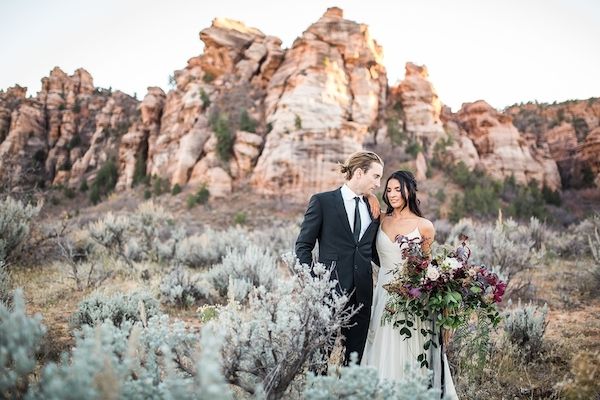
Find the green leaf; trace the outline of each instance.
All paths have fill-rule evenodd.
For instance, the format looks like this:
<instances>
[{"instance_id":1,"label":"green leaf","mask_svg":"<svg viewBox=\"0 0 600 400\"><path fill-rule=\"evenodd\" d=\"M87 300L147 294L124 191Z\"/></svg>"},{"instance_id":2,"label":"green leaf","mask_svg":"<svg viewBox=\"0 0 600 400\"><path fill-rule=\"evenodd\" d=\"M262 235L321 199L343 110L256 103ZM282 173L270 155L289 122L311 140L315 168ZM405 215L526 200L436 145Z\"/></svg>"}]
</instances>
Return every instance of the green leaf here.
<instances>
[{"instance_id":1,"label":"green leaf","mask_svg":"<svg viewBox=\"0 0 600 400\"><path fill-rule=\"evenodd\" d=\"M480 293L481 291L482 293L482 289L481 288L477 286L474 286L470 288L470 291L476 294Z\"/></svg>"},{"instance_id":2,"label":"green leaf","mask_svg":"<svg viewBox=\"0 0 600 400\"><path fill-rule=\"evenodd\" d=\"M406 336L406 338L408 338L412 337L412 333L411 332L407 327L403 327L400 331L399 333Z\"/></svg>"}]
</instances>

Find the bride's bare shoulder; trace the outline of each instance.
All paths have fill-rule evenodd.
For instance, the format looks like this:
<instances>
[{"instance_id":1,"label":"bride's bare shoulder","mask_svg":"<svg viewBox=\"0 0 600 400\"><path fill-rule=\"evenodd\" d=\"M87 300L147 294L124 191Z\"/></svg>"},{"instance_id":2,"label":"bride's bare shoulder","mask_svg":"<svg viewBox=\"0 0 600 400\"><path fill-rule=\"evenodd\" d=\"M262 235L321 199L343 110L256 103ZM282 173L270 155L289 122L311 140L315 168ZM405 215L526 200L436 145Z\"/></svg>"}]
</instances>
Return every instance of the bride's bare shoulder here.
<instances>
[{"instance_id":1,"label":"bride's bare shoulder","mask_svg":"<svg viewBox=\"0 0 600 400\"><path fill-rule=\"evenodd\" d=\"M420 232L423 233L429 233L433 234L435 233L435 229L433 223L429 220L425 218L421 217L420 217L418 221L418 227Z\"/></svg>"}]
</instances>

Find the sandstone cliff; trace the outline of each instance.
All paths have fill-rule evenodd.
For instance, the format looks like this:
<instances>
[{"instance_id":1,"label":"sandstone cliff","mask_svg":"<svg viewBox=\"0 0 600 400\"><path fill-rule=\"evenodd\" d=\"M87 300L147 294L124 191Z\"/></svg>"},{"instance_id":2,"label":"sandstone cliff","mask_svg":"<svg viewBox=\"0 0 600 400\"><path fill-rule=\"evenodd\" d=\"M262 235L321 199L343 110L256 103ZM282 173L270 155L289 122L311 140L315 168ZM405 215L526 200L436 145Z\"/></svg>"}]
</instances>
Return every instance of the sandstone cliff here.
<instances>
[{"instance_id":1,"label":"sandstone cliff","mask_svg":"<svg viewBox=\"0 0 600 400\"><path fill-rule=\"evenodd\" d=\"M241 186L251 185L255 192L303 197L309 193L337 186L341 178L335 165L353 152L366 147L384 151L389 161L414 159L419 179L425 179L434 158L450 164L462 161L470 168L481 168L500 180L513 174L520 184L535 180L554 189L600 182L600 100L594 99L552 105L524 104L499 112L483 101L466 104L455 114L443 105L425 67L408 62L403 80L390 88L383 63L383 50L370 35L368 26L344 19L340 8L330 8L295 41L290 49L282 49L280 40L237 21L217 18L199 34L205 50L188 60L186 67L173 73L171 91L151 86L141 102L119 91L95 88L90 73L79 68L71 77L57 67L44 79L38 95L27 97L26 89L18 86L0 92L0 178L6 187L13 188L62 184L74 188L94 178L101 167L112 160L118 167L117 191L129 189L141 175L153 175L193 190L205 184L213 196L226 196Z\"/></svg>"}]
</instances>

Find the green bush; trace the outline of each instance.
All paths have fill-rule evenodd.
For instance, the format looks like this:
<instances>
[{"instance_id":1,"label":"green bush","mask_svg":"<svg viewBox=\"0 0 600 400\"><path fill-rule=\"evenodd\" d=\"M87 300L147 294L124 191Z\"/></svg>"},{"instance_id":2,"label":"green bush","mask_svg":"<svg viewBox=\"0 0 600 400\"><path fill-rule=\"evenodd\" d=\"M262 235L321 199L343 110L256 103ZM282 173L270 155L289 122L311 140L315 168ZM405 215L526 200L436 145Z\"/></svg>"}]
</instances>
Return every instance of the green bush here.
<instances>
[{"instance_id":1,"label":"green bush","mask_svg":"<svg viewBox=\"0 0 600 400\"><path fill-rule=\"evenodd\" d=\"M205 93L204 89L201 89L200 92L200 96L203 106L203 107L205 110L209 107L211 103L210 98L206 92Z\"/></svg>"},{"instance_id":2,"label":"green bush","mask_svg":"<svg viewBox=\"0 0 600 400\"><path fill-rule=\"evenodd\" d=\"M153 183L152 187L153 187L152 191L154 196L159 196L171 190L170 184L167 178L163 178L156 175L152 177Z\"/></svg>"},{"instance_id":3,"label":"green bush","mask_svg":"<svg viewBox=\"0 0 600 400\"><path fill-rule=\"evenodd\" d=\"M77 134L71 138L66 147L67 150L70 150L78 146L82 143L82 141L81 137Z\"/></svg>"},{"instance_id":4,"label":"green bush","mask_svg":"<svg viewBox=\"0 0 600 400\"><path fill-rule=\"evenodd\" d=\"M410 154L413 158L416 158L418 154L419 153L423 151L423 147L422 146L417 140L411 139L407 144L405 148L406 153Z\"/></svg>"},{"instance_id":5,"label":"green bush","mask_svg":"<svg viewBox=\"0 0 600 400\"><path fill-rule=\"evenodd\" d=\"M257 122L251 118L246 110L243 110L240 117L240 130L244 131L249 132L255 133L256 131Z\"/></svg>"},{"instance_id":6,"label":"green bush","mask_svg":"<svg viewBox=\"0 0 600 400\"><path fill-rule=\"evenodd\" d=\"M580 117L575 117L572 122L573 127L575 130L578 141L581 142L586 138L590 130L590 129L585 119Z\"/></svg>"},{"instance_id":7,"label":"green bush","mask_svg":"<svg viewBox=\"0 0 600 400\"><path fill-rule=\"evenodd\" d=\"M408 138L406 133L399 124L399 120L396 118L390 118L387 122L387 132L393 145L402 145Z\"/></svg>"},{"instance_id":8,"label":"green bush","mask_svg":"<svg viewBox=\"0 0 600 400\"><path fill-rule=\"evenodd\" d=\"M88 185L87 180L84 179L81 183L79 189L81 192L85 192L89 189Z\"/></svg>"},{"instance_id":9,"label":"green bush","mask_svg":"<svg viewBox=\"0 0 600 400\"><path fill-rule=\"evenodd\" d=\"M187 200L187 204L188 208L193 208L195 205L200 204L204 204L208 202L210 195L210 193L206 185L202 185L197 191L194 195L190 195Z\"/></svg>"},{"instance_id":10,"label":"green bush","mask_svg":"<svg viewBox=\"0 0 600 400\"><path fill-rule=\"evenodd\" d=\"M217 140L217 152L222 161L228 161L232 155L234 140L233 134L232 134L230 129L229 122L226 116L221 114L217 114L212 120L212 128L216 136Z\"/></svg>"},{"instance_id":11,"label":"green bush","mask_svg":"<svg viewBox=\"0 0 600 400\"><path fill-rule=\"evenodd\" d=\"M97 204L101 199L103 197L109 194L113 191L118 179L118 172L117 167L113 159L109 159L98 171L91 188L90 195L90 199L93 204Z\"/></svg>"},{"instance_id":12,"label":"green bush","mask_svg":"<svg viewBox=\"0 0 600 400\"><path fill-rule=\"evenodd\" d=\"M213 73L206 71L203 76L203 78L202 78L205 83L210 83L215 79L215 75Z\"/></svg>"},{"instance_id":13,"label":"green bush","mask_svg":"<svg viewBox=\"0 0 600 400\"><path fill-rule=\"evenodd\" d=\"M561 196L559 191L554 191L545 185L544 185L542 189L542 195L544 199L545 202L552 205L559 206L562 204Z\"/></svg>"},{"instance_id":14,"label":"green bush","mask_svg":"<svg viewBox=\"0 0 600 400\"><path fill-rule=\"evenodd\" d=\"M295 128L298 130L302 129L302 120L300 116L296 114L295 116L295 120L294 125L295 123Z\"/></svg>"},{"instance_id":15,"label":"green bush","mask_svg":"<svg viewBox=\"0 0 600 400\"><path fill-rule=\"evenodd\" d=\"M136 155L136 160L134 168L134 171L132 179L132 186L134 187L140 183L148 183L146 169L147 155L145 151L139 151Z\"/></svg>"},{"instance_id":16,"label":"green bush","mask_svg":"<svg viewBox=\"0 0 600 400\"><path fill-rule=\"evenodd\" d=\"M181 186L177 183L174 185L173 186L171 192L172 195L174 196L182 192Z\"/></svg>"},{"instance_id":17,"label":"green bush","mask_svg":"<svg viewBox=\"0 0 600 400\"><path fill-rule=\"evenodd\" d=\"M245 212L239 212L235 214L234 219L234 224L241 225L242 225L246 224L247 220L247 216Z\"/></svg>"}]
</instances>

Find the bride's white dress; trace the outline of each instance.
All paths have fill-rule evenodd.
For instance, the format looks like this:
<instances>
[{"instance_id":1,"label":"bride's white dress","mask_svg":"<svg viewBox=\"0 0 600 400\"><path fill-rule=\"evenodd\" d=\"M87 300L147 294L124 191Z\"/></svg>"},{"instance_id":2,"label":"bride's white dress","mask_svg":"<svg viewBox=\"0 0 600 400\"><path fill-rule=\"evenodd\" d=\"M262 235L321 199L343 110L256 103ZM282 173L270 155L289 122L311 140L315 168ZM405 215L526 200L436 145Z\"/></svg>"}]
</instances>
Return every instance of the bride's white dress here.
<instances>
[{"instance_id":1,"label":"bride's white dress","mask_svg":"<svg viewBox=\"0 0 600 400\"><path fill-rule=\"evenodd\" d=\"M423 352L423 345L426 340L420 332L421 327L431 328L431 321L415 321L415 328L412 332L412 336L407 339L389 324L381 325L381 319L388 297L388 292L382 286L394 279L391 271L397 267L403 260L400 246L392 241L380 227L377 235L376 244L380 262L377 282L374 292L371 314L370 326L364 353L361 364L375 367L378 371L380 379L398 380L404 377L406 367L420 370L425 374L428 370L421 367L417 360L418 355ZM430 366L433 371L433 388L442 389L442 360L444 368L443 379L444 383L443 394L451 399L458 399L456 393L445 354L442 359L440 349L432 346L428 356ZM407 239L421 238L418 228L406 235Z\"/></svg>"}]
</instances>

